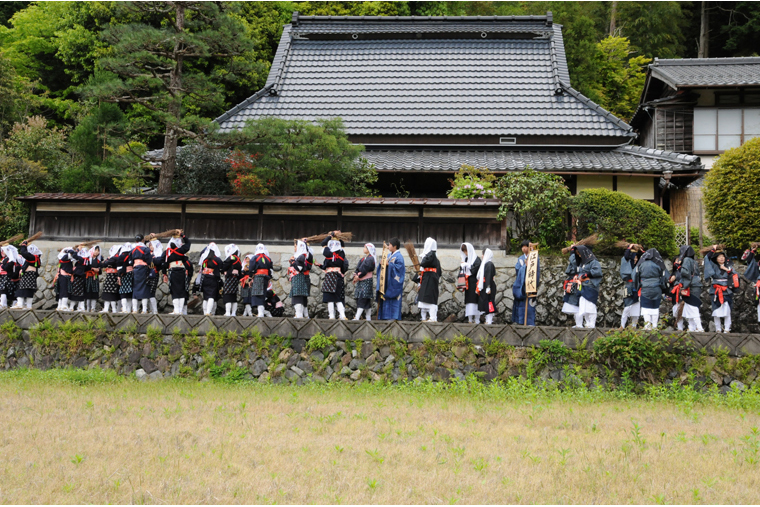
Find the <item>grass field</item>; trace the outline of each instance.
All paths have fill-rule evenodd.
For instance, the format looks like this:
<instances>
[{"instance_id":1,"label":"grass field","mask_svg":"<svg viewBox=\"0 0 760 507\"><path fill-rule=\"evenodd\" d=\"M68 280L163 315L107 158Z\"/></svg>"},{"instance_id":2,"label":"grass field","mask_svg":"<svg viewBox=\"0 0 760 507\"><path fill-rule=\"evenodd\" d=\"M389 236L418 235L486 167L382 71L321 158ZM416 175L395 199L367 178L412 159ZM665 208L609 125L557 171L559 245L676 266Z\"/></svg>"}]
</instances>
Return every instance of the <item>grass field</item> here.
<instances>
[{"instance_id":1,"label":"grass field","mask_svg":"<svg viewBox=\"0 0 760 507\"><path fill-rule=\"evenodd\" d=\"M286 387L183 381L141 383L102 372L59 371L21 371L0 373L0 502L6 503L495 503L758 503L760 484L760 394L756 391L738 395L698 394L686 389L652 391L646 396L594 391L559 392L519 382L498 386L425 384L400 387L371 385Z\"/></svg>"}]
</instances>

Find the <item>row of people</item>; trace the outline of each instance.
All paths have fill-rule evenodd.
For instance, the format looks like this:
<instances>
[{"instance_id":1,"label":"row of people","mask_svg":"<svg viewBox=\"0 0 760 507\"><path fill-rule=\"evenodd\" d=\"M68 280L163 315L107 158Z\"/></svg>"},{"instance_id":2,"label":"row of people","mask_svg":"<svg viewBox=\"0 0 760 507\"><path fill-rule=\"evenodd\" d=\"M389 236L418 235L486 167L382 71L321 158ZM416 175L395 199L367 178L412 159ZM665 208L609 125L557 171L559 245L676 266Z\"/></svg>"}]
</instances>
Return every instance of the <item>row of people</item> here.
<instances>
[{"instance_id":1,"label":"row of people","mask_svg":"<svg viewBox=\"0 0 760 507\"><path fill-rule=\"evenodd\" d=\"M161 278L168 284L173 306L172 314L186 314L191 293L201 293L204 314L214 314L219 300L225 305L225 316L237 315L238 297L242 298L245 316L253 316L253 307L258 317L283 315L284 308L272 288L273 264L265 245L257 244L256 251L241 258L240 250L233 244L226 246L224 258L214 242L206 246L200 256L198 277L190 287L195 270L187 255L192 242L183 234L170 239L165 249L159 239L136 236L136 242L112 246L104 259L98 246L61 249L58 255L58 267L54 282L59 310L95 311L99 298L103 303L103 311L128 312L157 313L156 289ZM636 325L641 316L647 328L657 326L663 294L672 293L674 316L679 330L687 323L690 331L702 331L699 309L702 284L694 249L682 246L671 275L657 249L645 250L638 245L630 244L621 260L620 273L626 288L621 326ZM371 319L373 298L377 301L379 320L400 319L406 264L399 250L400 242L395 238L390 241L383 294L379 293L381 268L374 245L368 242L352 275L357 307L355 319ZM563 312L575 317L575 327L592 327L596 325L599 290L603 274L601 265L588 246L576 245L571 248L563 289ZM465 314L469 322L478 322L484 314L486 324L491 324L495 313L496 275L492 251L485 249L481 260L470 243L463 243L460 249L461 261L458 287L464 292ZM36 246L24 243L17 249L10 245L0 249L0 307L14 301L12 308L30 308L37 287L36 280L41 264L41 252ZM738 286L738 277L728 256L716 247L705 256L704 278L710 285L711 309L717 331L730 332L733 292ZM322 242L324 262L316 265L326 273L320 290L330 318L345 319L345 279L349 266L343 243L337 237L341 231L333 231ZM440 277L442 273L435 239L427 238L419 263L420 269L412 277L418 288L417 303L422 320L437 322ZM308 318L308 301L311 291L310 271L314 265L314 252L304 240L298 240L289 263L290 298L297 318ZM513 286L513 323L535 325L536 296L524 294L528 241L520 245L523 251L516 264L516 277ZM756 257L756 248L752 248L743 255L749 266L744 276L754 281L760 322L760 264Z\"/></svg>"}]
</instances>

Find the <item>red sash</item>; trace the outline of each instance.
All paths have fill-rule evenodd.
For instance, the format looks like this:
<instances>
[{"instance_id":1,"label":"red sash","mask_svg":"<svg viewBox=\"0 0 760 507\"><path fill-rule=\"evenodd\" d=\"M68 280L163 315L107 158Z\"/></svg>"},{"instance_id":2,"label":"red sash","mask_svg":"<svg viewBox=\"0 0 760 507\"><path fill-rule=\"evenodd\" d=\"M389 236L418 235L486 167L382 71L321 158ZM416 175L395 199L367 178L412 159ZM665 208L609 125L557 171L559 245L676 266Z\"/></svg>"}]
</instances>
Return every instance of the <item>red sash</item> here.
<instances>
[{"instance_id":1,"label":"red sash","mask_svg":"<svg viewBox=\"0 0 760 507\"><path fill-rule=\"evenodd\" d=\"M724 292L728 291L729 288L725 286L719 285L712 285L715 290L715 297L720 301L721 305L724 303Z\"/></svg>"}]
</instances>

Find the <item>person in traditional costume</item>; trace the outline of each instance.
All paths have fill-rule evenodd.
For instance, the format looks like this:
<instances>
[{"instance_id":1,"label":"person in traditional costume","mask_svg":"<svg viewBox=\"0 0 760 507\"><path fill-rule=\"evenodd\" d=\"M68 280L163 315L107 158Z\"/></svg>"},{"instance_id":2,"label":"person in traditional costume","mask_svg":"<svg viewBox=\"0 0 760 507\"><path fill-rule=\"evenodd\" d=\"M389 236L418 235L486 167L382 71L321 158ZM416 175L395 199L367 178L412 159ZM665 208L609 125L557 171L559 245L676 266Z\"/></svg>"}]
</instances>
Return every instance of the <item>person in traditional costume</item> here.
<instances>
[{"instance_id":1,"label":"person in traditional costume","mask_svg":"<svg viewBox=\"0 0 760 507\"><path fill-rule=\"evenodd\" d=\"M99 298L100 287L99 286L99 277L102 265L102 258L99 245L95 245L89 249L88 255L85 257L83 262L86 268L85 277L85 289L84 293L85 311L90 312L95 312L97 307L97 302Z\"/></svg>"},{"instance_id":2,"label":"person in traditional costume","mask_svg":"<svg viewBox=\"0 0 760 507\"><path fill-rule=\"evenodd\" d=\"M580 284L581 296L579 300L579 311L576 317L576 327L581 327L592 328L596 327L597 309L599 290L603 275L601 265L589 247L584 245L573 246L573 250L579 262L578 273Z\"/></svg>"},{"instance_id":3,"label":"person in traditional costume","mask_svg":"<svg viewBox=\"0 0 760 507\"><path fill-rule=\"evenodd\" d=\"M29 245L24 240L19 247L19 254L22 260L23 258L22 273L18 290L16 292L17 301L12 308L21 309L31 309L34 296L37 290L37 282L38 272L41 267L41 251L35 244Z\"/></svg>"},{"instance_id":4,"label":"person in traditional costume","mask_svg":"<svg viewBox=\"0 0 760 507\"><path fill-rule=\"evenodd\" d=\"M353 277L353 282L355 285L355 296L357 307L357 311L354 320L360 320L362 313L365 313L366 320L371 321L372 305L372 298L374 294L373 285L373 280L375 268L377 264L376 251L375 246L371 243L366 243L363 250L365 256L359 261Z\"/></svg>"},{"instance_id":5,"label":"person in traditional costume","mask_svg":"<svg viewBox=\"0 0 760 507\"><path fill-rule=\"evenodd\" d=\"M136 241L130 253L133 269L132 273L133 277L133 291L132 300L133 312L138 312L138 300L142 309L141 314L148 314L148 305L151 295L148 281L151 270L153 259L150 249L145 243L145 239L143 235L139 234L135 237Z\"/></svg>"},{"instance_id":6,"label":"person in traditional costume","mask_svg":"<svg viewBox=\"0 0 760 507\"><path fill-rule=\"evenodd\" d=\"M169 284L173 307L172 315L179 315L186 314L186 310L185 306L189 296L188 291L188 282L192 275L189 271L192 267L186 255L191 246L191 242L183 233L180 236L171 238L167 245L162 262L162 269L164 282Z\"/></svg>"},{"instance_id":7,"label":"person in traditional costume","mask_svg":"<svg viewBox=\"0 0 760 507\"><path fill-rule=\"evenodd\" d=\"M14 260L11 271L9 273L10 283L7 289L7 301L12 302L16 300L16 292L19 286L22 273L21 269L24 263L24 259L20 256L16 247L11 245L10 249L12 252Z\"/></svg>"},{"instance_id":8,"label":"person in traditional costume","mask_svg":"<svg viewBox=\"0 0 760 507\"><path fill-rule=\"evenodd\" d=\"M750 249L746 250L741 258L747 263L747 268L743 276L752 283L755 291L755 299L757 306L757 314L758 322L760 322L760 259L758 259L756 251L758 244L753 242Z\"/></svg>"},{"instance_id":9,"label":"person in traditional costume","mask_svg":"<svg viewBox=\"0 0 760 507\"><path fill-rule=\"evenodd\" d=\"M17 251L13 245L2 246L0 250L0 308L7 308L9 299L12 303L15 292L13 285L13 281L18 263L16 257Z\"/></svg>"},{"instance_id":10,"label":"person in traditional costume","mask_svg":"<svg viewBox=\"0 0 760 507\"><path fill-rule=\"evenodd\" d=\"M521 325L535 326L535 312L537 301L537 295L529 296L526 291L526 285L529 274L528 258L530 250L530 242L524 239L521 244L522 255L518 259L515 266L516 273L516 277L512 287L513 297L512 322ZM540 260L537 265L536 280L536 288L540 282Z\"/></svg>"},{"instance_id":11,"label":"person in traditional costume","mask_svg":"<svg viewBox=\"0 0 760 507\"><path fill-rule=\"evenodd\" d=\"M337 305L340 320L347 320L345 313L344 297L345 289L344 276L348 269L348 264L341 240L334 239L339 230L331 233L322 241L324 261L320 267L326 272L322 287L323 299L323 303L327 303L329 319L335 319L335 309Z\"/></svg>"},{"instance_id":12,"label":"person in traditional costume","mask_svg":"<svg viewBox=\"0 0 760 507\"><path fill-rule=\"evenodd\" d=\"M221 270L224 275L223 296L223 302L225 305L225 316L237 316L237 309L238 287L242 271L242 263L239 256L240 254L238 247L234 244L230 244L225 247L225 258Z\"/></svg>"},{"instance_id":13,"label":"person in traditional costume","mask_svg":"<svg viewBox=\"0 0 760 507\"><path fill-rule=\"evenodd\" d=\"M310 279L310 270L313 265L313 255L308 246L304 240L299 240L296 242L294 255L289 262L288 277L291 284L290 294L290 298L294 308L295 318L309 317L304 313L307 307L311 284Z\"/></svg>"},{"instance_id":14,"label":"person in traditional costume","mask_svg":"<svg viewBox=\"0 0 760 507\"><path fill-rule=\"evenodd\" d=\"M733 290L739 287L738 273L734 270L733 265L727 254L716 246L706 255L704 274L705 281L712 283L709 292L711 299L712 314L715 326L715 332L730 333L731 323L731 312L733 304Z\"/></svg>"},{"instance_id":15,"label":"person in traditional costume","mask_svg":"<svg viewBox=\"0 0 760 507\"><path fill-rule=\"evenodd\" d=\"M392 238L389 242L388 247L389 253L387 257L387 266L385 271L384 290L384 294L380 294L382 271L383 273L382 259L380 259L380 264L377 269L377 286L378 320L402 320L402 300L405 277L405 265L403 256L399 250L400 242L398 238Z\"/></svg>"},{"instance_id":16,"label":"person in traditional costume","mask_svg":"<svg viewBox=\"0 0 760 507\"><path fill-rule=\"evenodd\" d=\"M698 265L695 259L695 253L691 245L681 245L679 255L673 263L674 273L671 277L673 300L673 314L676 320L676 326L678 330L684 330L684 321L688 322L688 329L692 332L704 332L701 322L700 311L701 302L700 295L702 288L701 278Z\"/></svg>"},{"instance_id":17,"label":"person in traditional costume","mask_svg":"<svg viewBox=\"0 0 760 507\"><path fill-rule=\"evenodd\" d=\"M122 245L112 245L109 250L109 257L102 262L101 266L105 271L105 276L102 293L103 307L102 313L108 313L110 307L112 313L117 313L117 304L120 300L119 270L120 260L119 255Z\"/></svg>"},{"instance_id":18,"label":"person in traditional costume","mask_svg":"<svg viewBox=\"0 0 760 507\"><path fill-rule=\"evenodd\" d=\"M645 323L645 329L652 329L657 327L659 319L659 310L663 293L668 286L669 273L657 249L651 248L642 254L634 271L634 281L635 289L640 295L641 314Z\"/></svg>"},{"instance_id":19,"label":"person in traditional costume","mask_svg":"<svg viewBox=\"0 0 760 507\"><path fill-rule=\"evenodd\" d=\"M125 243L120 250L118 259L119 275L119 292L121 304L121 313L137 312L137 308L132 306L133 284L133 268L130 254L134 245L130 243Z\"/></svg>"},{"instance_id":20,"label":"person in traditional costume","mask_svg":"<svg viewBox=\"0 0 760 507\"><path fill-rule=\"evenodd\" d=\"M267 287L265 310L264 316L268 317L282 317L284 313L284 308L283 304L280 299L275 292L272 282L270 280Z\"/></svg>"},{"instance_id":21,"label":"person in traditional costume","mask_svg":"<svg viewBox=\"0 0 760 507\"><path fill-rule=\"evenodd\" d=\"M73 303L76 303L76 311L83 312L86 310L85 295L86 278L89 268L86 261L89 257L89 249L84 247L80 247L75 257L71 257L74 262L73 274L71 279L70 304L70 311L74 311Z\"/></svg>"},{"instance_id":22,"label":"person in traditional costume","mask_svg":"<svg viewBox=\"0 0 760 507\"><path fill-rule=\"evenodd\" d=\"M201 269L198 286L203 298L203 309L204 315L214 315L216 302L219 296L220 283L221 279L221 267L223 262L221 258L221 253L215 243L211 242L202 252L200 258L199 265Z\"/></svg>"},{"instance_id":23,"label":"person in traditional costume","mask_svg":"<svg viewBox=\"0 0 760 507\"><path fill-rule=\"evenodd\" d=\"M420 271L411 279L419 285L418 304L422 321L437 322L439 287L440 278L442 274L439 260L437 258L437 242L432 238L427 238L425 242L424 247L420 261Z\"/></svg>"},{"instance_id":24,"label":"person in traditional costume","mask_svg":"<svg viewBox=\"0 0 760 507\"><path fill-rule=\"evenodd\" d=\"M572 315L575 319L576 326L582 327L582 320L578 321L580 294L577 256L571 248L567 266L565 270L565 279L563 283L563 303L562 312L568 315Z\"/></svg>"},{"instance_id":25,"label":"person in traditional costume","mask_svg":"<svg viewBox=\"0 0 760 507\"><path fill-rule=\"evenodd\" d=\"M154 238L147 243L150 250L152 261L149 266L150 270L148 276L148 285L150 296L150 303L151 313L155 315L158 314L158 307L156 295L159 279L159 272L162 268L162 263L165 258L164 253L163 245L160 240Z\"/></svg>"},{"instance_id":26,"label":"person in traditional costume","mask_svg":"<svg viewBox=\"0 0 760 507\"><path fill-rule=\"evenodd\" d=\"M481 266L481 259L476 255L475 250L472 244L466 242L461 244L460 249L460 254L461 260L459 277L458 288L464 292L465 314L469 323L478 323L483 312L479 310L479 295L477 289L479 280L478 276Z\"/></svg>"},{"instance_id":27,"label":"person in traditional costume","mask_svg":"<svg viewBox=\"0 0 760 507\"><path fill-rule=\"evenodd\" d=\"M478 298L478 311L486 315L485 321L486 325L492 325L496 310L495 305L496 288L495 277L496 272L493 260L493 252L487 248L483 252L483 259L476 274L477 278L476 287Z\"/></svg>"},{"instance_id":28,"label":"person in traditional costume","mask_svg":"<svg viewBox=\"0 0 760 507\"><path fill-rule=\"evenodd\" d=\"M639 296L633 280L633 276L634 270L641 256L644 252L637 244L629 244L621 260L620 269L620 275L623 281L626 293L624 299L624 307L621 319L621 328L625 328L630 318L633 328L637 327L638 321L641 314Z\"/></svg>"},{"instance_id":29,"label":"person in traditional costume","mask_svg":"<svg viewBox=\"0 0 760 507\"><path fill-rule=\"evenodd\" d=\"M251 259L249 267L249 272L251 288L251 305L257 307L257 316L262 319L265 315L265 310L268 284L272 277L273 262L265 245L259 243L256 247L253 258Z\"/></svg>"},{"instance_id":30,"label":"person in traditional costume","mask_svg":"<svg viewBox=\"0 0 760 507\"><path fill-rule=\"evenodd\" d=\"M250 269L250 264L254 254L247 254L242 261L241 274L242 275L239 281L241 298L244 309L242 316L253 317L252 310L251 288L249 283L250 277L248 273Z\"/></svg>"},{"instance_id":31,"label":"person in traditional costume","mask_svg":"<svg viewBox=\"0 0 760 507\"><path fill-rule=\"evenodd\" d=\"M62 249L58 255L59 266L54 281L54 283L57 288L58 296L58 302L57 311L69 311L69 295L71 287L71 278L73 271L73 256L76 256L76 250L67 247ZM2 277L0 274L0 281Z\"/></svg>"}]
</instances>

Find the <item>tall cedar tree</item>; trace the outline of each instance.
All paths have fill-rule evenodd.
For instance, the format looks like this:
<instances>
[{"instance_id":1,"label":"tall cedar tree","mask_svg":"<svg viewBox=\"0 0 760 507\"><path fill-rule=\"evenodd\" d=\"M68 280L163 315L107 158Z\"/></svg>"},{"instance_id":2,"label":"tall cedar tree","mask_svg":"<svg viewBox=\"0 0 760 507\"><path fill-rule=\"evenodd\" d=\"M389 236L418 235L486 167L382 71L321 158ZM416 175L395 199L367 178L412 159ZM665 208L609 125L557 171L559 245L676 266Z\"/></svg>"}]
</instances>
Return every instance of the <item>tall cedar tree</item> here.
<instances>
[{"instance_id":1,"label":"tall cedar tree","mask_svg":"<svg viewBox=\"0 0 760 507\"><path fill-rule=\"evenodd\" d=\"M207 112L220 112L224 105L224 82L236 81L254 65L253 59L240 57L253 51L254 43L247 35L244 23L230 11L228 4L220 2L131 2L121 5L125 12L121 19L139 20L131 23L111 26L103 32L103 37L111 46L110 55L97 61L98 68L114 73L117 78L90 88L89 92L98 99L110 102L138 104L152 112L164 131L164 146L158 193L171 194L176 162L177 143L182 138L200 139L205 131Z\"/></svg>"}]
</instances>

